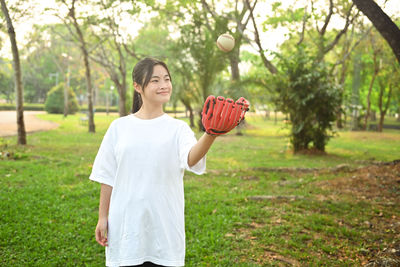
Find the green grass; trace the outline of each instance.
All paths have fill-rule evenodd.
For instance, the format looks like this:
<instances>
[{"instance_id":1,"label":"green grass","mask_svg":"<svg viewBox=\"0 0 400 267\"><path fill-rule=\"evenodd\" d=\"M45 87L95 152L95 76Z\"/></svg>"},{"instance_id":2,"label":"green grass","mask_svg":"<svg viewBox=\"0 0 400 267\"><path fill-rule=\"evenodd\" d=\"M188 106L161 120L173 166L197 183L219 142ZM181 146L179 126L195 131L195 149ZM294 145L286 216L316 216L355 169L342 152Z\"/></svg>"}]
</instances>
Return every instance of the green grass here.
<instances>
[{"instance_id":1,"label":"green grass","mask_svg":"<svg viewBox=\"0 0 400 267\"><path fill-rule=\"evenodd\" d=\"M247 120L250 126L244 131L244 136L230 135L218 138L208 154L207 165L208 172L201 176L185 173L186 226L187 242L186 266L275 266L283 262L276 259L276 255L306 265L336 266L341 265L358 265L369 256L362 255L361 250L377 251L394 240L395 233L371 231L363 222L374 221L378 213L383 212L385 219L400 213L398 206L380 206L370 201L356 201L349 196L336 200L321 200L317 197L328 193L314 183L347 174L327 174L316 175L309 173L300 176L292 173L266 171L261 168L292 167L311 167L324 168L346 163L354 167L373 161L389 161L400 158L400 131L387 131L383 133L365 132L341 132L329 142L326 155L293 155L288 148L287 130L272 121L250 116ZM115 117L96 114L96 134L87 133L87 126L79 124L79 114L63 119L61 115L41 115L43 119L54 121L61 125L53 131L36 133L28 136L28 145L24 147L14 145L17 138L0 139L0 152L12 152L13 160L0 160L0 266L104 266L104 249L95 243L94 230L97 220L99 185L88 180L92 164L105 131ZM288 200L254 201L250 198L257 195L294 195L304 197L292 201Z\"/></svg>"}]
</instances>

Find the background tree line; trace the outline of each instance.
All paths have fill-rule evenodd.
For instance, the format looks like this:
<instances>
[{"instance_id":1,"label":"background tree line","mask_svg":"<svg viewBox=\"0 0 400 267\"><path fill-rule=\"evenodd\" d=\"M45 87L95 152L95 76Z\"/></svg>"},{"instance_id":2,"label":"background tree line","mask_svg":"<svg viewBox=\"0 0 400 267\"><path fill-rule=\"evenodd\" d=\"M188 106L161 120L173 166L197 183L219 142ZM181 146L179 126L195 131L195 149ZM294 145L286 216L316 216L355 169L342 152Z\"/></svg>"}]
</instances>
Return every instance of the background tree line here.
<instances>
[{"instance_id":1,"label":"background tree line","mask_svg":"<svg viewBox=\"0 0 400 267\"><path fill-rule=\"evenodd\" d=\"M197 116L206 97L211 94L228 96L234 98L244 96L250 100L253 108L285 113L291 122L291 138L295 151L307 149L311 146L322 151L333 132L333 123L340 129L347 118L351 118L351 129L367 129L370 120L379 119L377 130L382 131L385 115L400 113L400 75L397 46L399 37L400 13L388 16L381 10L396 0L380 1L378 7L374 1L326 0L282 1L205 1L166 0L162 3L155 1L104 0L98 1L56 0L55 7L42 10L43 14L58 18L59 23L34 25L28 35L26 43L19 45L23 91L23 101L31 103L44 103L51 88L62 82L66 93L70 88L76 93L78 104L87 106L90 132L94 132L94 105L104 105L112 99L121 117L129 113L132 101L131 69L138 60L145 56L154 56L166 61L171 68L174 90L171 106L184 106L190 115L191 126L195 126ZM17 102L11 57L3 57L0 66L0 98L7 102ZM7 3L11 20L17 22L30 14L29 3L33 1ZM228 53L220 52L215 45L216 38L227 31L236 39L235 49ZM267 50L268 31L276 28L287 33L276 51ZM5 11L2 7L2 44L8 41ZM382 18L383 24L377 24L370 10ZM142 27L136 29L138 20L147 16ZM68 113L68 97L64 97L65 117Z\"/></svg>"}]
</instances>

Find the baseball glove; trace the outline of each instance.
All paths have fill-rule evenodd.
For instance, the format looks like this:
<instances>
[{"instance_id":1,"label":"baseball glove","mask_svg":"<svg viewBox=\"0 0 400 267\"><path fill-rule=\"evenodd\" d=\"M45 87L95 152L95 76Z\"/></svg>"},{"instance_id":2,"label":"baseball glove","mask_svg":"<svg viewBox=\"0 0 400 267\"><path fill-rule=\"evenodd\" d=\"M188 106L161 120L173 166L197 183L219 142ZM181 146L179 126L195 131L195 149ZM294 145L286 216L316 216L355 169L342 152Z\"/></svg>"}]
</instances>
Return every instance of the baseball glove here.
<instances>
[{"instance_id":1,"label":"baseball glove","mask_svg":"<svg viewBox=\"0 0 400 267\"><path fill-rule=\"evenodd\" d=\"M238 125L244 118L245 114L249 109L249 102L245 98L241 97L235 102L229 98L225 99L225 98L219 95L216 99L214 95L210 95L206 100L203 107L202 116L202 123L207 133L211 135L219 135L226 134Z\"/></svg>"}]
</instances>

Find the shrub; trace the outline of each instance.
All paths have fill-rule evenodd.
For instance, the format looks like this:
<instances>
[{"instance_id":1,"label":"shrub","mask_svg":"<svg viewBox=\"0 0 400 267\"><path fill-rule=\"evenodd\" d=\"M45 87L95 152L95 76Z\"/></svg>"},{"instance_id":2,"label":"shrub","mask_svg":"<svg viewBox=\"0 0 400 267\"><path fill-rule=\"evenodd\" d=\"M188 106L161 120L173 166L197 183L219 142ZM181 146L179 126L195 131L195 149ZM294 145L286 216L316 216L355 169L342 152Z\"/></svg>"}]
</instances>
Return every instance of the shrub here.
<instances>
[{"instance_id":1,"label":"shrub","mask_svg":"<svg viewBox=\"0 0 400 267\"><path fill-rule=\"evenodd\" d=\"M289 115L292 127L290 135L292 144L295 152L308 149L311 142L316 150L325 151L325 146L331 136L332 124L336 120L336 116L342 100L341 92L331 80L324 64L317 61L311 56L301 46L297 48L297 52L286 58L282 57L280 62L281 72L276 78L276 89L278 96L275 101L280 110Z\"/></svg>"},{"instance_id":2,"label":"shrub","mask_svg":"<svg viewBox=\"0 0 400 267\"><path fill-rule=\"evenodd\" d=\"M64 83L59 83L58 85L54 87L48 92L47 97L45 104L45 110L49 113L62 114L64 111ZM69 87L68 98L68 114L75 114L79 109L78 103L74 91L70 88Z\"/></svg>"},{"instance_id":3,"label":"shrub","mask_svg":"<svg viewBox=\"0 0 400 267\"><path fill-rule=\"evenodd\" d=\"M25 103L24 101L23 108L24 106L24 111L43 111L44 109L44 104L32 103ZM16 108L15 104L10 104L6 103L8 104L0 104L0 111L15 111L16 109Z\"/></svg>"}]
</instances>

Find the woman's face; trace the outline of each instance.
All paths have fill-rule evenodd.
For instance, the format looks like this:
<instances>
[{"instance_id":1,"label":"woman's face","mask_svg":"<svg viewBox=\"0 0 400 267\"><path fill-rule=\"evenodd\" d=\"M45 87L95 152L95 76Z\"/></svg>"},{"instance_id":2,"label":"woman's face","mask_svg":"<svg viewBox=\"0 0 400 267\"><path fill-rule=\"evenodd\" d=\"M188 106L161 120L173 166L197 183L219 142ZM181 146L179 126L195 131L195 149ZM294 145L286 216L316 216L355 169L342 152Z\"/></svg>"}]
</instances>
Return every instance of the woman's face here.
<instances>
[{"instance_id":1,"label":"woman's face","mask_svg":"<svg viewBox=\"0 0 400 267\"><path fill-rule=\"evenodd\" d=\"M164 67L160 65L156 65L153 69L153 73L149 83L144 89L139 91L141 93L143 102L154 104L163 104L168 102L171 96L172 92L172 84L169 75L167 71Z\"/></svg>"}]
</instances>

